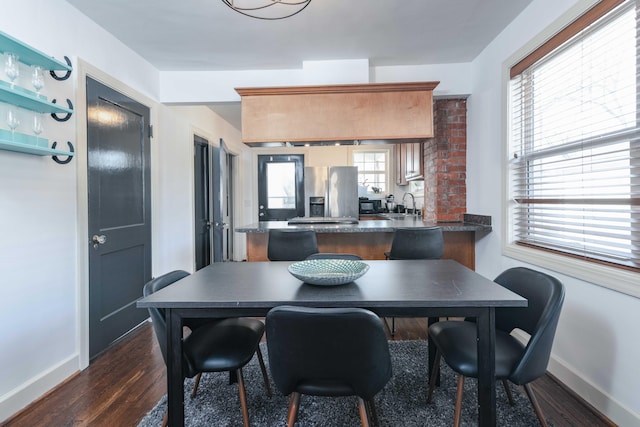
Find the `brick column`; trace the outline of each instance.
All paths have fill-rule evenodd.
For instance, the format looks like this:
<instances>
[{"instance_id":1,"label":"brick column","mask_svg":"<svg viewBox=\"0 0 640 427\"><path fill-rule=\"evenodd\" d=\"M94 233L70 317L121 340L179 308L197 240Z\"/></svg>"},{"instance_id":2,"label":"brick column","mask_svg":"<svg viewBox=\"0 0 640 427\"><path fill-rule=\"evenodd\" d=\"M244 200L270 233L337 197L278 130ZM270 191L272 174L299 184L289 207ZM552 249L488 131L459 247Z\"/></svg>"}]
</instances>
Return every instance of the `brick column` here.
<instances>
[{"instance_id":1,"label":"brick column","mask_svg":"<svg viewBox=\"0 0 640 427\"><path fill-rule=\"evenodd\" d=\"M442 222L455 221L462 221L466 208L466 99L440 99L434 101L434 138L427 139L423 145L424 160L425 208L425 220Z\"/></svg>"}]
</instances>

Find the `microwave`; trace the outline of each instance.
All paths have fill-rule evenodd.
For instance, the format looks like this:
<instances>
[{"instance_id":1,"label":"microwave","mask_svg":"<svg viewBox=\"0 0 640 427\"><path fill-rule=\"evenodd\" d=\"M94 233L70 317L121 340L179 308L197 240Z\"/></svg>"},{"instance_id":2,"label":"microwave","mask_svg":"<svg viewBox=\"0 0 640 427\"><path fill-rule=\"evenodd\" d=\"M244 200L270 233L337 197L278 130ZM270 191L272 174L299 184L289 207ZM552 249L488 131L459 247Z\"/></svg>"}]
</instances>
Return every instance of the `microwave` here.
<instances>
[{"instance_id":1,"label":"microwave","mask_svg":"<svg viewBox=\"0 0 640 427\"><path fill-rule=\"evenodd\" d=\"M365 200L361 199L359 202L359 214L366 214L377 213L381 211L382 204L380 200Z\"/></svg>"}]
</instances>

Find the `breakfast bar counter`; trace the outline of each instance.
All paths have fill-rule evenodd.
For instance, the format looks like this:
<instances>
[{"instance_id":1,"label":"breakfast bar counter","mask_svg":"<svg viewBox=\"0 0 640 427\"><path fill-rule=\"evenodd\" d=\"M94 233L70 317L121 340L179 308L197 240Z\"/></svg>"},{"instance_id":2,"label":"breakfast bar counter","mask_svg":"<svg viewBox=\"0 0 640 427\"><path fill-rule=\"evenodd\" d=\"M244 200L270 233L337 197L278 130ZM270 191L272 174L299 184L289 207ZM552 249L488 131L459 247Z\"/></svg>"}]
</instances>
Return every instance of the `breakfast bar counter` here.
<instances>
[{"instance_id":1,"label":"breakfast bar counter","mask_svg":"<svg viewBox=\"0 0 640 427\"><path fill-rule=\"evenodd\" d=\"M394 231L399 228L420 228L438 226L442 228L445 246L443 258L456 260L470 269L475 269L475 241L492 230L490 217L474 215L465 215L465 222L433 222L423 221L422 218L410 215L398 215L380 214L378 219L361 220L356 224L303 224L289 225L287 221L265 221L235 228L236 232L247 233L247 261L267 261L267 251L268 233L270 229L314 230L317 234L319 252L342 253L354 253L367 260L385 259L384 252L390 249Z\"/></svg>"}]
</instances>

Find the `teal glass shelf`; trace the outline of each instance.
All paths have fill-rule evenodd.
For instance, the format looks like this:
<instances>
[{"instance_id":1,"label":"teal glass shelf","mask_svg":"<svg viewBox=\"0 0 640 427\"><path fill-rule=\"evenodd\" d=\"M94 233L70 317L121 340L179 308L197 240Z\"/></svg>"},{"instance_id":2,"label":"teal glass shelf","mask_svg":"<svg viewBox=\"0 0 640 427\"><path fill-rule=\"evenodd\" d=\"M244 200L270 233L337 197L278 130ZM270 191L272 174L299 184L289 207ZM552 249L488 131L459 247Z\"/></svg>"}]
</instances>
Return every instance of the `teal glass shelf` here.
<instances>
[{"instance_id":1,"label":"teal glass shelf","mask_svg":"<svg viewBox=\"0 0 640 427\"><path fill-rule=\"evenodd\" d=\"M74 156L73 152L62 150L49 148L47 139L43 138L37 138L33 136L11 131L0 129L0 149L3 150L42 156Z\"/></svg>"},{"instance_id":2,"label":"teal glass shelf","mask_svg":"<svg viewBox=\"0 0 640 427\"><path fill-rule=\"evenodd\" d=\"M42 96L18 86L11 87L9 83L4 81L0 81L0 102L11 104L34 112L45 113L73 114L73 110L61 105L55 104L48 101L46 97Z\"/></svg>"},{"instance_id":3,"label":"teal glass shelf","mask_svg":"<svg viewBox=\"0 0 640 427\"><path fill-rule=\"evenodd\" d=\"M72 67L67 64L47 55L44 53L27 45L3 32L0 31L0 51L3 53L7 52L14 53L19 56L19 61L28 65L37 65L41 66L45 69L54 71L57 70L71 71Z\"/></svg>"}]
</instances>

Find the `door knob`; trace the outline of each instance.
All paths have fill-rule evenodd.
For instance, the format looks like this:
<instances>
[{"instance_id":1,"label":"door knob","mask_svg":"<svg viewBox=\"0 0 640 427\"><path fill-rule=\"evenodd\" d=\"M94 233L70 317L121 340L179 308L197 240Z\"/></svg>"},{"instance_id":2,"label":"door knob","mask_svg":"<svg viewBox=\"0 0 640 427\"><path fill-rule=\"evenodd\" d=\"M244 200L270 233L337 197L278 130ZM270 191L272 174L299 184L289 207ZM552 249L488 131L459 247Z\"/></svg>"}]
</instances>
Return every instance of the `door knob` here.
<instances>
[{"instance_id":1,"label":"door knob","mask_svg":"<svg viewBox=\"0 0 640 427\"><path fill-rule=\"evenodd\" d=\"M104 235L93 235L92 238L93 245L94 249L97 249L99 245L105 244L107 240L107 237Z\"/></svg>"}]
</instances>

